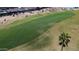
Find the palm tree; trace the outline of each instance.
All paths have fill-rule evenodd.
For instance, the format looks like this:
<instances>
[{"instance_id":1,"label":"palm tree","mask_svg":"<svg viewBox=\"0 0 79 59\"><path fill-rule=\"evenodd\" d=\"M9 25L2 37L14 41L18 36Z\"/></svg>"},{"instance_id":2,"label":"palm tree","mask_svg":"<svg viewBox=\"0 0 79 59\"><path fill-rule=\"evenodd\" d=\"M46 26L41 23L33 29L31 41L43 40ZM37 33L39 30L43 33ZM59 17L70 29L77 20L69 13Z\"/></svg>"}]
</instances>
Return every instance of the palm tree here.
<instances>
[{"instance_id":1,"label":"palm tree","mask_svg":"<svg viewBox=\"0 0 79 59\"><path fill-rule=\"evenodd\" d=\"M68 47L68 43L70 42L70 38L72 38L67 34L69 33L63 33L65 32L61 33L61 35L59 37L59 44L61 47L61 51L63 51L63 47Z\"/></svg>"}]
</instances>

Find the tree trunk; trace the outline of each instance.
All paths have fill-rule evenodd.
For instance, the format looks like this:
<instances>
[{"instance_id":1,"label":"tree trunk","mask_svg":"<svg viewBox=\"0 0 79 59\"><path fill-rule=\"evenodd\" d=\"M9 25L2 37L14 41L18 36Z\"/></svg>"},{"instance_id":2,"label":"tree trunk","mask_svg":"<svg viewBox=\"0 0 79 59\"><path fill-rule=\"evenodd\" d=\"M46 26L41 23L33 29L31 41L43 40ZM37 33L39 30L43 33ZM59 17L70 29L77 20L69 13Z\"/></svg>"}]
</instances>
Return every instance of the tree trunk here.
<instances>
[{"instance_id":1,"label":"tree trunk","mask_svg":"<svg viewBox=\"0 0 79 59\"><path fill-rule=\"evenodd\" d=\"M63 46L62 44L61 51L63 51Z\"/></svg>"}]
</instances>

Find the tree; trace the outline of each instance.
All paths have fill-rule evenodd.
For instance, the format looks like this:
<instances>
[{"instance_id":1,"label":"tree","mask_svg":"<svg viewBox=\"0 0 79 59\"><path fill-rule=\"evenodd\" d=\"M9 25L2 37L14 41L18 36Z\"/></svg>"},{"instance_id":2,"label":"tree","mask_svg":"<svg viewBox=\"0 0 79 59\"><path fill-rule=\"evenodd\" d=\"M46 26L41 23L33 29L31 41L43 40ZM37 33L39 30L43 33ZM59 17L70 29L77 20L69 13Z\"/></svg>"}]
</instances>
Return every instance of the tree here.
<instances>
[{"instance_id":1,"label":"tree","mask_svg":"<svg viewBox=\"0 0 79 59\"><path fill-rule=\"evenodd\" d=\"M61 47L61 51L63 51L63 47L68 47L68 44L70 41L71 36L68 35L68 33L63 33L65 32L61 33L61 35L59 37L59 44Z\"/></svg>"}]
</instances>

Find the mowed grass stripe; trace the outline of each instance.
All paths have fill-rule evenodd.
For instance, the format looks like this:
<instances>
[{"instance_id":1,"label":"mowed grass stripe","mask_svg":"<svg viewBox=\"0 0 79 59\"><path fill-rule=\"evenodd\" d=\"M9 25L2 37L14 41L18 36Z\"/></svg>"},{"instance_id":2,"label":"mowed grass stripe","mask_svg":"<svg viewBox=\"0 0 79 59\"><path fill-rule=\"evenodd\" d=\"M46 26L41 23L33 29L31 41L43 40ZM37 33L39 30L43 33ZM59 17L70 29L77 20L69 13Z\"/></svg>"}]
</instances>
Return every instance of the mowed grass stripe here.
<instances>
[{"instance_id":1,"label":"mowed grass stripe","mask_svg":"<svg viewBox=\"0 0 79 59\"><path fill-rule=\"evenodd\" d=\"M17 26L12 27L8 29L4 29L0 30L0 48L5 48L10 49L25 43L30 42L40 35L44 32L46 31L52 26L56 23L57 23L70 17L74 15L72 12L66 11L68 12L62 12L54 14L52 14L39 18L36 19L32 21L25 23L21 24Z\"/></svg>"},{"instance_id":2,"label":"mowed grass stripe","mask_svg":"<svg viewBox=\"0 0 79 59\"><path fill-rule=\"evenodd\" d=\"M6 29L7 27L7 29L21 24L32 21L33 20L38 19L38 18L46 16L48 13L43 13L45 14L40 14L39 16L39 14L26 17L23 17L25 18L18 20L17 18L15 22L14 20L14 22L7 25L3 27L0 27L0 29L4 29L5 28ZM50 13L49 12L49 14L50 14Z\"/></svg>"}]
</instances>

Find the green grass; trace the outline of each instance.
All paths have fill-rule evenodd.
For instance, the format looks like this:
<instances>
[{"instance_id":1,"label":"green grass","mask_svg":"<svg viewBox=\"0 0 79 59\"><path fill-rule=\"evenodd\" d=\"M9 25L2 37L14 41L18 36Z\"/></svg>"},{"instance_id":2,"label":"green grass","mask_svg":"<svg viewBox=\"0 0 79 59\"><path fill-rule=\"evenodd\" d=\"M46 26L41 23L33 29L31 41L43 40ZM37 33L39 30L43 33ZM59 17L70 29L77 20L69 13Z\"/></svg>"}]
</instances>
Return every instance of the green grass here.
<instances>
[{"instance_id":1,"label":"green grass","mask_svg":"<svg viewBox=\"0 0 79 59\"><path fill-rule=\"evenodd\" d=\"M49 14L45 16L36 18L32 20L31 19L33 18L30 18L28 19L32 21L27 22L27 18L23 20L22 19L22 24L21 21L12 23L13 24L9 24L12 26L9 27L8 25L8 29L4 28L5 29L0 29L0 48L5 48L10 49L25 43L30 42L46 31L52 26L59 22L64 20L74 15L75 14L69 11L65 11L67 12L62 12L53 14ZM20 23L17 25L15 24Z\"/></svg>"}]
</instances>

